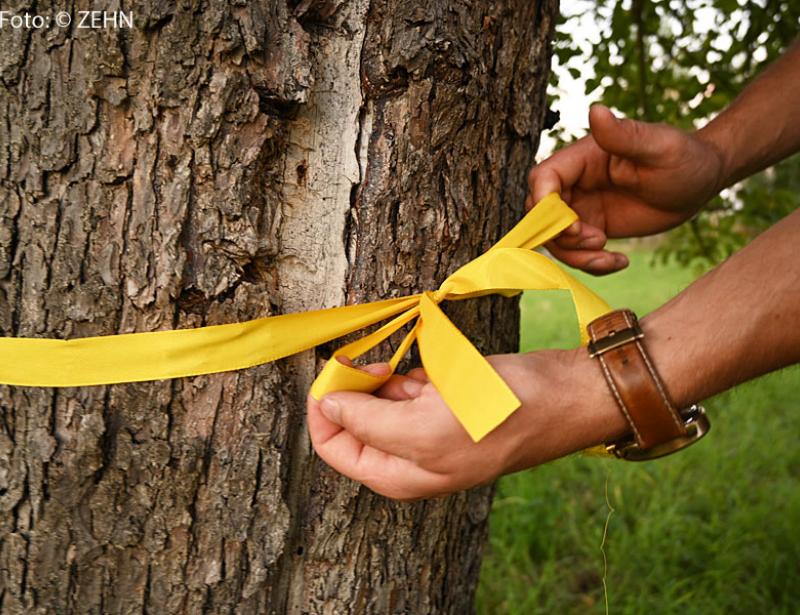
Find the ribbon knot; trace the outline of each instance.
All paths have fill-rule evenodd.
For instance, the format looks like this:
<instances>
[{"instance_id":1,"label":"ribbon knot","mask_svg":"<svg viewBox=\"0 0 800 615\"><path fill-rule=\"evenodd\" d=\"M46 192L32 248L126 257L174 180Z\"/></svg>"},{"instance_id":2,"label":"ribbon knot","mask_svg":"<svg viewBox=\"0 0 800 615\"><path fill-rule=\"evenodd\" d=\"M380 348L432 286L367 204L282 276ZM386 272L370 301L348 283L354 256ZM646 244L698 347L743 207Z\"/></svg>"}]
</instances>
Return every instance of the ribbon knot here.
<instances>
[{"instance_id":1,"label":"ribbon knot","mask_svg":"<svg viewBox=\"0 0 800 615\"><path fill-rule=\"evenodd\" d=\"M443 313L438 304L445 300L461 300L491 294L514 295L524 290L568 289L576 309L582 344L587 342L586 325L611 309L603 300L545 256L533 251L577 220L577 215L555 194L548 195L488 251L449 275L437 290L394 299L207 327L61 340L30 338L0 338L0 384L51 387L83 386L157 380L243 369L282 358L385 320L392 319L373 332L338 349L311 386L311 393L316 399L335 390L375 391L392 376L377 377L339 362L336 357L357 358L408 324L414 323L389 361L392 373L416 340L427 376L474 441L480 440L520 406L520 401L482 355Z\"/></svg>"},{"instance_id":2,"label":"ribbon knot","mask_svg":"<svg viewBox=\"0 0 800 615\"><path fill-rule=\"evenodd\" d=\"M438 305L440 303L447 298L448 293L448 289L440 287L440 288L434 291L426 291L426 293L432 301Z\"/></svg>"}]
</instances>

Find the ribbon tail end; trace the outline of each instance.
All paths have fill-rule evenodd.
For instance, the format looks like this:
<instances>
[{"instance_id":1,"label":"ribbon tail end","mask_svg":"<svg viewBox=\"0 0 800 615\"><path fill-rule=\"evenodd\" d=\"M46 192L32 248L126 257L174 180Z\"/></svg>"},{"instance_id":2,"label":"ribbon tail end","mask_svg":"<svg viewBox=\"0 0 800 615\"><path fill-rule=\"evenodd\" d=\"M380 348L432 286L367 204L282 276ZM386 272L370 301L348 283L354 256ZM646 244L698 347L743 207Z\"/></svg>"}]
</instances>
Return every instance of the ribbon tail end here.
<instances>
[{"instance_id":1,"label":"ribbon tail end","mask_svg":"<svg viewBox=\"0 0 800 615\"><path fill-rule=\"evenodd\" d=\"M516 411L521 407L521 402L515 397L511 400L502 406L493 408L491 413L479 421L461 421L463 426L466 430L473 441L476 444L504 422Z\"/></svg>"}]
</instances>

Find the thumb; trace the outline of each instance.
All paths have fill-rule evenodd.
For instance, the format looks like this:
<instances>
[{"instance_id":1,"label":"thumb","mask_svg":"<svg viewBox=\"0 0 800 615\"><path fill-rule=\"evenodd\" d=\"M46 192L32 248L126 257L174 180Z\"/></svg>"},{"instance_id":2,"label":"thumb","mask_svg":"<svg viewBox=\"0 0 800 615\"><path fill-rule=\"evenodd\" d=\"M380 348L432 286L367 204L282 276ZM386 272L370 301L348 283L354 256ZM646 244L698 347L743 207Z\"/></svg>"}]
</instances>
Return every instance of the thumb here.
<instances>
[{"instance_id":1,"label":"thumb","mask_svg":"<svg viewBox=\"0 0 800 615\"><path fill-rule=\"evenodd\" d=\"M665 126L623 118L617 118L608 107L601 105L594 105L590 108L589 121L592 135L597 144L604 150L610 154L643 162L650 162L664 155L666 130L671 130Z\"/></svg>"}]
</instances>

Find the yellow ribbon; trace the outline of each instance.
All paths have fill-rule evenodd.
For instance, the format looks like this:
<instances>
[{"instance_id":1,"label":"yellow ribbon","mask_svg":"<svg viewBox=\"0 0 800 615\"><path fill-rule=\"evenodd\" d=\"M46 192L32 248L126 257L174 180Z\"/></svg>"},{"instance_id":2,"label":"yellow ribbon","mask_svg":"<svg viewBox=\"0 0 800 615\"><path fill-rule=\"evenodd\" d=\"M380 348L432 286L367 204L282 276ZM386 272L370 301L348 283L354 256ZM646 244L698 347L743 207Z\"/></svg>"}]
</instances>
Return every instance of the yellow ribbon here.
<instances>
[{"instance_id":1,"label":"yellow ribbon","mask_svg":"<svg viewBox=\"0 0 800 615\"><path fill-rule=\"evenodd\" d=\"M355 359L407 324L416 321L389 362L393 371L416 339L423 364L432 383L474 441L479 441L519 407L520 401L493 368L437 306L442 300L461 300L494 293L511 297L523 290L569 289L577 312L582 343L586 343L586 324L611 309L603 300L545 256L533 251L577 220L577 215L555 194L549 194L508 233L488 251L451 274L436 291L382 301L192 329L102 336L65 340L26 338L0 338L0 384L46 387L70 387L168 379L241 369L280 359L394 316L390 321L372 333L340 348L333 355ZM311 394L318 399L329 392L341 390L374 391L392 375L378 377L331 359L312 385Z\"/></svg>"}]
</instances>

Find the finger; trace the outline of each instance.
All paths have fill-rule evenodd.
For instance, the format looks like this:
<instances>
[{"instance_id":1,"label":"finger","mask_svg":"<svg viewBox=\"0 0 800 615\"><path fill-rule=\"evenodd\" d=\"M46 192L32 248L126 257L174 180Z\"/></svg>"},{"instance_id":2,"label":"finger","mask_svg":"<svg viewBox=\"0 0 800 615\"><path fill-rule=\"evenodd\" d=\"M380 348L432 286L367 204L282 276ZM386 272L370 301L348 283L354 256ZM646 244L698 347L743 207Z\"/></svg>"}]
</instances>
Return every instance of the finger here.
<instances>
[{"instance_id":1,"label":"finger","mask_svg":"<svg viewBox=\"0 0 800 615\"><path fill-rule=\"evenodd\" d=\"M624 118L617 118L608 107L601 105L593 105L590 109L589 118L591 133L598 145L608 153L627 158L631 158L644 162L653 161L663 156L665 145L664 140L667 135L663 126Z\"/></svg>"},{"instance_id":2,"label":"finger","mask_svg":"<svg viewBox=\"0 0 800 615\"><path fill-rule=\"evenodd\" d=\"M405 375L409 377L424 383L426 383L430 381L424 369L420 367L411 370Z\"/></svg>"},{"instance_id":3,"label":"finger","mask_svg":"<svg viewBox=\"0 0 800 615\"><path fill-rule=\"evenodd\" d=\"M581 220L576 220L575 222L561 232L557 238L564 238L572 244L574 244L578 241L582 234L582 224ZM525 202L526 211L529 211L536 205L531 194L529 194ZM571 244L567 244L566 247Z\"/></svg>"},{"instance_id":4,"label":"finger","mask_svg":"<svg viewBox=\"0 0 800 615\"><path fill-rule=\"evenodd\" d=\"M559 193L568 204L571 200L572 190L578 183L587 168L587 161L591 162L597 156L593 151L594 146L592 141L585 137L575 143L557 152L541 163L531 169L528 177L529 191L534 204L552 192Z\"/></svg>"},{"instance_id":5,"label":"finger","mask_svg":"<svg viewBox=\"0 0 800 615\"><path fill-rule=\"evenodd\" d=\"M569 204L571 204L574 195L572 188L564 187L560 193L562 200ZM539 201L534 200L532 193L528 193L526 197L525 206L526 211L530 211ZM576 221L576 223L571 227L564 231L573 233L578 231L580 221ZM549 191L545 196L550 193Z\"/></svg>"},{"instance_id":6,"label":"finger","mask_svg":"<svg viewBox=\"0 0 800 615\"><path fill-rule=\"evenodd\" d=\"M423 413L414 399L409 399L398 401L383 399L369 394L350 391L342 391L326 395L321 401L320 409L328 420L342 427L359 441L383 451L409 459L414 457L418 443L427 435L430 412Z\"/></svg>"},{"instance_id":7,"label":"finger","mask_svg":"<svg viewBox=\"0 0 800 615\"><path fill-rule=\"evenodd\" d=\"M377 493L394 499L407 500L438 495L449 491L449 478L445 475L439 474L425 470L412 462L364 444L347 431L343 429L327 437L318 427L321 422L327 420L322 414L318 403L310 403L308 420L310 437L316 452L327 464L340 473L364 484Z\"/></svg>"},{"instance_id":8,"label":"finger","mask_svg":"<svg viewBox=\"0 0 800 615\"><path fill-rule=\"evenodd\" d=\"M401 375L394 375L376 392L376 395L382 398L398 401L412 399L418 397L421 393L426 383L410 377Z\"/></svg>"},{"instance_id":9,"label":"finger","mask_svg":"<svg viewBox=\"0 0 800 615\"><path fill-rule=\"evenodd\" d=\"M559 237L576 237L581 234L582 224L581 220L577 220L571 225L563 230ZM525 205L526 211L530 211L535 206L536 202L534 202L532 195L529 193L526 199Z\"/></svg>"},{"instance_id":10,"label":"finger","mask_svg":"<svg viewBox=\"0 0 800 615\"><path fill-rule=\"evenodd\" d=\"M574 234L569 234L563 233L553 240L559 247L567 249L578 249L599 250L603 249L607 241L606 234L600 229L583 221L580 225L578 233Z\"/></svg>"},{"instance_id":11,"label":"finger","mask_svg":"<svg viewBox=\"0 0 800 615\"><path fill-rule=\"evenodd\" d=\"M320 402L309 394L307 397L307 423L310 436L318 441L323 442L327 441L341 431L342 427L326 418L322 413L320 409Z\"/></svg>"},{"instance_id":12,"label":"finger","mask_svg":"<svg viewBox=\"0 0 800 615\"><path fill-rule=\"evenodd\" d=\"M564 230L558 237L576 237L580 236L582 232L582 228L583 224L580 220L576 220L576 221Z\"/></svg>"},{"instance_id":13,"label":"finger","mask_svg":"<svg viewBox=\"0 0 800 615\"><path fill-rule=\"evenodd\" d=\"M386 453L365 445L360 458L358 470L361 474L363 483L372 490L389 498L406 501L437 497L453 492L458 488L450 475L427 470L409 460Z\"/></svg>"},{"instance_id":14,"label":"finger","mask_svg":"<svg viewBox=\"0 0 800 615\"><path fill-rule=\"evenodd\" d=\"M629 263L628 259L624 254L602 250L580 250L564 249L552 242L548 242L547 247L554 257L568 265L594 275L604 275L618 271L627 267Z\"/></svg>"},{"instance_id":15,"label":"finger","mask_svg":"<svg viewBox=\"0 0 800 615\"><path fill-rule=\"evenodd\" d=\"M532 201L531 206L532 207L547 195L554 192L560 194L562 189L562 180L553 162L553 157L531 170L529 177L530 196Z\"/></svg>"}]
</instances>

